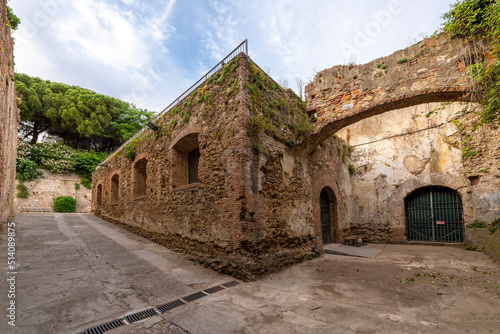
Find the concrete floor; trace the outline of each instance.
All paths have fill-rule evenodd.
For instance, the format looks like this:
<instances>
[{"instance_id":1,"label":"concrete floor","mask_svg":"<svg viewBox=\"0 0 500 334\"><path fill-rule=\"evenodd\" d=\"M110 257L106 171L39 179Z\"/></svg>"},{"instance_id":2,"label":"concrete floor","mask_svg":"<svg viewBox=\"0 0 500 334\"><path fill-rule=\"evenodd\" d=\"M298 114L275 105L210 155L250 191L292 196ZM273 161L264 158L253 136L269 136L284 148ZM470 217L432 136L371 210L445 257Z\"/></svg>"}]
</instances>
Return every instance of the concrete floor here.
<instances>
[{"instance_id":1,"label":"concrete floor","mask_svg":"<svg viewBox=\"0 0 500 334\"><path fill-rule=\"evenodd\" d=\"M401 245L370 245L365 247L383 252L374 259L329 255L305 262L257 281L231 287L186 304L164 314L155 316L109 331L111 333L382 333L500 333L500 266L483 254L452 247ZM0 333L77 333L91 327L186 296L193 293L234 280L186 260L183 256L87 214L17 214L16 219L16 328L9 326L7 316L9 283L6 278L0 281L0 308L6 313L0 319ZM0 242L0 262L7 264L7 231L3 230ZM5 277L10 270L5 264L2 268Z\"/></svg>"}]
</instances>

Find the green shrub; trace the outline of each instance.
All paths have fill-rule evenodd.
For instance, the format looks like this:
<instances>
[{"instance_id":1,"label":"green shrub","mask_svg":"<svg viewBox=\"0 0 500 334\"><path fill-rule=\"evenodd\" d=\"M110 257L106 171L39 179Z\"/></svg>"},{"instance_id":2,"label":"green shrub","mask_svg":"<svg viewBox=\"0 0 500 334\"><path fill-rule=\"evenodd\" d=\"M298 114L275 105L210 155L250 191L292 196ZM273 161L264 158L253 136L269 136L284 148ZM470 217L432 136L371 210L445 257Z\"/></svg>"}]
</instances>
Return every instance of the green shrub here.
<instances>
[{"instance_id":1,"label":"green shrub","mask_svg":"<svg viewBox=\"0 0 500 334\"><path fill-rule=\"evenodd\" d=\"M16 194L17 198L20 198L25 199L29 197L29 193L27 188L23 183L19 183L16 187L16 188L18 191L17 196Z\"/></svg>"},{"instance_id":2,"label":"green shrub","mask_svg":"<svg viewBox=\"0 0 500 334\"><path fill-rule=\"evenodd\" d=\"M354 174L355 168L353 164L349 164L348 167L349 174L352 174L350 175Z\"/></svg>"},{"instance_id":3,"label":"green shrub","mask_svg":"<svg viewBox=\"0 0 500 334\"><path fill-rule=\"evenodd\" d=\"M16 164L16 171L17 173L16 178L20 180L21 181L29 181L34 180L38 177L37 176L41 175L41 172L37 170L37 165L34 161L28 160L30 159L20 158L22 159L17 159Z\"/></svg>"},{"instance_id":4,"label":"green shrub","mask_svg":"<svg viewBox=\"0 0 500 334\"><path fill-rule=\"evenodd\" d=\"M98 152L93 153L89 152L80 152L82 153L77 153L74 162L76 173L80 176L82 185L89 189L91 188L92 174L95 169L106 157L106 153Z\"/></svg>"},{"instance_id":5,"label":"green shrub","mask_svg":"<svg viewBox=\"0 0 500 334\"><path fill-rule=\"evenodd\" d=\"M468 228L485 228L487 224L483 221L475 220L474 222L466 226Z\"/></svg>"},{"instance_id":6,"label":"green shrub","mask_svg":"<svg viewBox=\"0 0 500 334\"><path fill-rule=\"evenodd\" d=\"M76 206L76 200L73 198L69 196L60 196L54 200L53 207L54 211L57 212L75 212Z\"/></svg>"},{"instance_id":7,"label":"green shrub","mask_svg":"<svg viewBox=\"0 0 500 334\"><path fill-rule=\"evenodd\" d=\"M398 65L399 64L406 63L408 61L406 57L404 57L402 58L397 60Z\"/></svg>"},{"instance_id":8,"label":"green shrub","mask_svg":"<svg viewBox=\"0 0 500 334\"><path fill-rule=\"evenodd\" d=\"M8 6L7 7L7 15L8 21L9 21L7 25L13 30L16 30L18 27L20 23L20 19L13 13L12 9Z\"/></svg>"},{"instance_id":9,"label":"green shrub","mask_svg":"<svg viewBox=\"0 0 500 334\"><path fill-rule=\"evenodd\" d=\"M285 142L286 145L289 146L295 146L296 144L296 139L293 137L289 137Z\"/></svg>"},{"instance_id":10,"label":"green shrub","mask_svg":"<svg viewBox=\"0 0 500 334\"><path fill-rule=\"evenodd\" d=\"M500 229L500 224L496 224L498 225L493 225L489 227L488 228L490 232L490 234L494 234L496 232Z\"/></svg>"}]
</instances>

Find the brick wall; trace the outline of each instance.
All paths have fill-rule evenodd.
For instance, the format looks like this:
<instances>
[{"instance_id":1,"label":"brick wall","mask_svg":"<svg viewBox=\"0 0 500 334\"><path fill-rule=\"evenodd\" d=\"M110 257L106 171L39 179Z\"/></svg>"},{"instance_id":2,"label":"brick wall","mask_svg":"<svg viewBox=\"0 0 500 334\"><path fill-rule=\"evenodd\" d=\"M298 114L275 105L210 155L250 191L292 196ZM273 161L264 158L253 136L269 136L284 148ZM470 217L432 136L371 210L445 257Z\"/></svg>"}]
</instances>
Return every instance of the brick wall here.
<instances>
[{"instance_id":1,"label":"brick wall","mask_svg":"<svg viewBox=\"0 0 500 334\"><path fill-rule=\"evenodd\" d=\"M13 41L10 35L10 29L7 25L8 21L6 15L6 0L1 0L0 5L0 106L0 223L4 223L12 213L15 193L15 168L17 148L17 108L15 98L15 85L12 79L14 75Z\"/></svg>"},{"instance_id":2,"label":"brick wall","mask_svg":"<svg viewBox=\"0 0 500 334\"><path fill-rule=\"evenodd\" d=\"M327 138L344 127L366 118L388 111L429 102L458 101L471 101L470 84L464 70L464 63L469 54L469 50L459 38L451 40L443 34L425 40L385 57L379 58L363 65L338 65L318 73L313 81L305 89L309 112L317 114L318 120L316 128L305 144L310 150Z\"/></svg>"}]
</instances>

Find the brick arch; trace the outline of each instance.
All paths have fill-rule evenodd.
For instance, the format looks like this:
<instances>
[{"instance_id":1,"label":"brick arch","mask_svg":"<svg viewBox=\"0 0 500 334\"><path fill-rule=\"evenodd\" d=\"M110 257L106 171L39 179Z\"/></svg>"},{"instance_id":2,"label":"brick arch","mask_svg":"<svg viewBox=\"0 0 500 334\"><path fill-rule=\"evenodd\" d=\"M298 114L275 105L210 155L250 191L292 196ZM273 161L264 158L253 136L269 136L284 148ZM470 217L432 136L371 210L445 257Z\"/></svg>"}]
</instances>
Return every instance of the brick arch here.
<instances>
[{"instance_id":1,"label":"brick arch","mask_svg":"<svg viewBox=\"0 0 500 334\"><path fill-rule=\"evenodd\" d=\"M463 101L476 102L480 97L480 88L473 83L466 74L467 68L472 62L469 55L472 50L459 39L451 39L444 33L423 40L409 47L361 65L338 65L319 72L313 81L305 87L305 91L308 113L317 115L318 119L316 127L300 146L309 154L320 143L341 129L363 119L389 111L426 103Z\"/></svg>"},{"instance_id":2,"label":"brick arch","mask_svg":"<svg viewBox=\"0 0 500 334\"><path fill-rule=\"evenodd\" d=\"M471 102L471 90L469 86L454 86L456 87L437 88L425 89L418 91L391 97L374 104L356 107L345 113L337 114L318 124L314 130L303 142L301 146L307 152L312 152L316 146L343 128L367 118L390 111L404 108L426 103L439 102Z\"/></svg>"}]
</instances>

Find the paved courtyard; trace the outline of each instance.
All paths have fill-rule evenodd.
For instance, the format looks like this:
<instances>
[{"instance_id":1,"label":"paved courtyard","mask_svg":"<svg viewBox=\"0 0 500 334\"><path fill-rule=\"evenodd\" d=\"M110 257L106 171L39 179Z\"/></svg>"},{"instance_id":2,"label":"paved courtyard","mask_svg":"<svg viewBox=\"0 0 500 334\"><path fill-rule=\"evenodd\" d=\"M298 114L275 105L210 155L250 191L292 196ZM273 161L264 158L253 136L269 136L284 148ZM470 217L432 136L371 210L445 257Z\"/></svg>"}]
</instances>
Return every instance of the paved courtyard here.
<instances>
[{"instance_id":1,"label":"paved courtyard","mask_svg":"<svg viewBox=\"0 0 500 334\"><path fill-rule=\"evenodd\" d=\"M78 333L94 326L125 317L124 325L106 333L386 333L500 333L500 266L483 254L452 247L401 245L368 245L362 247L382 251L375 259L328 255L302 263L254 282L242 282L235 286L220 286L236 280L186 260L184 256L125 231L114 225L87 214L18 214L15 219L15 269L8 268L8 230L2 232L0 247L3 275L0 285L0 308L5 313L0 319L0 333ZM162 314L136 315L133 323L129 324L126 316L186 297L193 296L190 302L182 300L181 305ZM15 300L15 327L9 326L8 307ZM15 282L15 297L9 296L12 285L12 275Z\"/></svg>"}]
</instances>

